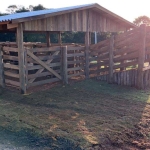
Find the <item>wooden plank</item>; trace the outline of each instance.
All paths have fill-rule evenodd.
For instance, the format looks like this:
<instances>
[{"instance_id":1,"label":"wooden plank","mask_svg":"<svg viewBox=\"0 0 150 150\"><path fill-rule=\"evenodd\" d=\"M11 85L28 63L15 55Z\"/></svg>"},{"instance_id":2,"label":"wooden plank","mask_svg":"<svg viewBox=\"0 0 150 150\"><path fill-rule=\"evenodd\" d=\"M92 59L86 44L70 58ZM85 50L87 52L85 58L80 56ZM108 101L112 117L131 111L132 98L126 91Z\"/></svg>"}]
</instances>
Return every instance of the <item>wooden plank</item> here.
<instances>
[{"instance_id":1,"label":"wooden plank","mask_svg":"<svg viewBox=\"0 0 150 150\"><path fill-rule=\"evenodd\" d=\"M115 58L114 57L114 61L115 63L125 60L130 60L134 59L138 57L138 52L136 52L138 51L134 52L130 54L125 55Z\"/></svg>"},{"instance_id":2,"label":"wooden plank","mask_svg":"<svg viewBox=\"0 0 150 150\"><path fill-rule=\"evenodd\" d=\"M40 65L36 65L32 66L28 65L28 70L33 70L40 69L44 69L44 67ZM50 63L50 64L46 62L45 63L50 67L56 67L61 66L61 63L60 62L56 63Z\"/></svg>"},{"instance_id":3,"label":"wooden plank","mask_svg":"<svg viewBox=\"0 0 150 150\"><path fill-rule=\"evenodd\" d=\"M3 48L0 44L0 86L5 87L5 83L4 70L3 56Z\"/></svg>"},{"instance_id":4,"label":"wooden plank","mask_svg":"<svg viewBox=\"0 0 150 150\"><path fill-rule=\"evenodd\" d=\"M64 84L68 84L68 76L67 67L68 69L67 62L67 55L68 57L67 52L67 46L65 46L64 48L63 46L62 53L62 61L63 65L62 63L63 70L62 68L63 72L63 82Z\"/></svg>"},{"instance_id":5,"label":"wooden plank","mask_svg":"<svg viewBox=\"0 0 150 150\"><path fill-rule=\"evenodd\" d=\"M113 58L114 44L114 36L111 36L110 41L109 55L109 83L113 83L113 67L114 65Z\"/></svg>"},{"instance_id":6,"label":"wooden plank","mask_svg":"<svg viewBox=\"0 0 150 150\"><path fill-rule=\"evenodd\" d=\"M8 47L4 46L3 49L3 51L14 52L18 52L18 48Z\"/></svg>"},{"instance_id":7,"label":"wooden plank","mask_svg":"<svg viewBox=\"0 0 150 150\"><path fill-rule=\"evenodd\" d=\"M4 71L4 75L15 78L18 78L19 80L19 74L11 72L12 71Z\"/></svg>"},{"instance_id":8,"label":"wooden plank","mask_svg":"<svg viewBox=\"0 0 150 150\"><path fill-rule=\"evenodd\" d=\"M35 78L48 76L53 75L53 74L47 71L45 72L37 73L37 72L34 74L28 74L28 79L34 79ZM54 70L58 73L60 73L60 68L59 70ZM33 82L28 82L31 83Z\"/></svg>"},{"instance_id":9,"label":"wooden plank","mask_svg":"<svg viewBox=\"0 0 150 150\"><path fill-rule=\"evenodd\" d=\"M139 50L138 63L138 79L137 83L138 89L143 89L144 88L143 85L143 70L145 58L145 45L146 31L146 25L144 24L140 26L141 37L140 35L141 39L140 42L141 40L141 46Z\"/></svg>"},{"instance_id":10,"label":"wooden plank","mask_svg":"<svg viewBox=\"0 0 150 150\"><path fill-rule=\"evenodd\" d=\"M4 63L4 68L14 69L19 70L19 66L18 65L14 65L6 63Z\"/></svg>"},{"instance_id":11,"label":"wooden plank","mask_svg":"<svg viewBox=\"0 0 150 150\"><path fill-rule=\"evenodd\" d=\"M84 53L76 53L74 54L67 54L67 57L71 57L80 56L84 56Z\"/></svg>"},{"instance_id":12,"label":"wooden plank","mask_svg":"<svg viewBox=\"0 0 150 150\"><path fill-rule=\"evenodd\" d=\"M19 51L18 50L19 65L19 71L20 85L20 89L22 94L25 94L27 89L26 88L25 70L25 66L24 68L25 64L24 61L25 57L24 53L23 40L23 27L21 22L19 25L18 23L17 34L18 49Z\"/></svg>"},{"instance_id":13,"label":"wooden plank","mask_svg":"<svg viewBox=\"0 0 150 150\"><path fill-rule=\"evenodd\" d=\"M114 65L114 67L112 68L117 69L121 67L126 67L133 66L139 63L138 62L136 59L135 61L123 63L124 64Z\"/></svg>"},{"instance_id":14,"label":"wooden plank","mask_svg":"<svg viewBox=\"0 0 150 150\"><path fill-rule=\"evenodd\" d=\"M53 79L49 79L35 82L31 83L30 82L27 86L28 88L31 87L45 84L52 83L59 81L61 81L57 78L51 78Z\"/></svg>"},{"instance_id":15,"label":"wooden plank","mask_svg":"<svg viewBox=\"0 0 150 150\"><path fill-rule=\"evenodd\" d=\"M76 46L72 45L74 46L68 46L68 51L77 50L85 50L85 46Z\"/></svg>"},{"instance_id":16,"label":"wooden plank","mask_svg":"<svg viewBox=\"0 0 150 150\"><path fill-rule=\"evenodd\" d=\"M67 71L71 71L80 70L84 69L84 65L83 67L80 67L68 68Z\"/></svg>"},{"instance_id":17,"label":"wooden plank","mask_svg":"<svg viewBox=\"0 0 150 150\"><path fill-rule=\"evenodd\" d=\"M115 57L117 55L122 55L127 53L131 53L135 51L138 51L140 44L141 43L136 43L128 46L115 51L114 52Z\"/></svg>"},{"instance_id":18,"label":"wooden plank","mask_svg":"<svg viewBox=\"0 0 150 150\"><path fill-rule=\"evenodd\" d=\"M13 85L19 87L20 87L20 83L16 81L8 80L10 79L5 79L5 83L8 84Z\"/></svg>"},{"instance_id":19,"label":"wooden plank","mask_svg":"<svg viewBox=\"0 0 150 150\"><path fill-rule=\"evenodd\" d=\"M53 47L40 48L35 48L29 50L32 52L47 52L60 51L61 50L60 46L55 46Z\"/></svg>"},{"instance_id":20,"label":"wooden plank","mask_svg":"<svg viewBox=\"0 0 150 150\"><path fill-rule=\"evenodd\" d=\"M77 60L73 61L69 61L67 62L69 66L70 63L71 64L75 64L84 63L86 61L82 60Z\"/></svg>"},{"instance_id":21,"label":"wooden plank","mask_svg":"<svg viewBox=\"0 0 150 150\"><path fill-rule=\"evenodd\" d=\"M68 75L68 79L69 78L73 77L78 76L86 74L83 72L79 72L81 73L72 74Z\"/></svg>"},{"instance_id":22,"label":"wooden plank","mask_svg":"<svg viewBox=\"0 0 150 150\"><path fill-rule=\"evenodd\" d=\"M19 27L18 26L18 24L7 24L7 29L11 29Z\"/></svg>"},{"instance_id":23,"label":"wooden plank","mask_svg":"<svg viewBox=\"0 0 150 150\"><path fill-rule=\"evenodd\" d=\"M61 80L62 79L60 75L52 69L45 63L41 61L41 60L28 50L27 53L28 55L36 61L42 66L50 72L54 74L57 78Z\"/></svg>"},{"instance_id":24,"label":"wooden plank","mask_svg":"<svg viewBox=\"0 0 150 150\"><path fill-rule=\"evenodd\" d=\"M18 57L16 56L4 55L3 56L4 61L5 60L9 60L18 61Z\"/></svg>"}]
</instances>

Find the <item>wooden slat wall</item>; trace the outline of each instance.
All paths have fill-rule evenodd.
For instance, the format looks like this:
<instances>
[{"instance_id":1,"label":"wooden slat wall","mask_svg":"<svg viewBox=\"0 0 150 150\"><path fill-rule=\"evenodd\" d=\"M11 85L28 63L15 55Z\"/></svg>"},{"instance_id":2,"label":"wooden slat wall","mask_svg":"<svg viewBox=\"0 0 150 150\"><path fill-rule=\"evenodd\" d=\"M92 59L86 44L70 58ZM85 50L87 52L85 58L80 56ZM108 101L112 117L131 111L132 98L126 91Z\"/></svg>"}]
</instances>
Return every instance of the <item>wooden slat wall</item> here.
<instances>
[{"instance_id":1,"label":"wooden slat wall","mask_svg":"<svg viewBox=\"0 0 150 150\"><path fill-rule=\"evenodd\" d=\"M85 75L85 46L68 46L67 51L67 58L68 70L67 68L68 74L68 78L75 77L82 75Z\"/></svg>"},{"instance_id":2,"label":"wooden slat wall","mask_svg":"<svg viewBox=\"0 0 150 150\"><path fill-rule=\"evenodd\" d=\"M86 32L87 20L87 13L85 13L89 10L80 10L82 11L78 11L64 14L47 18L43 19L36 20L32 21L24 22L23 25L25 31L81 31ZM101 14L95 11L91 10L90 11L90 27L89 31L92 32L96 31L100 32L104 32L108 31L113 32L122 31L126 29L127 28L123 25L103 15L99 15Z\"/></svg>"}]
</instances>

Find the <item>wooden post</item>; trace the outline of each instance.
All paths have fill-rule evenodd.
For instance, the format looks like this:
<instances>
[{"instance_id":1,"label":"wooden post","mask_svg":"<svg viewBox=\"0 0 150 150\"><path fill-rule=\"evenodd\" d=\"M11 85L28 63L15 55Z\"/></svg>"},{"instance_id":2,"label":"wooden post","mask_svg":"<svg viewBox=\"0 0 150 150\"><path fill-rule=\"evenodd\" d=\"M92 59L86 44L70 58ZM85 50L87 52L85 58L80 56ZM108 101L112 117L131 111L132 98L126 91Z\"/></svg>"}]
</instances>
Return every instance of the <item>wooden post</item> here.
<instances>
[{"instance_id":1,"label":"wooden post","mask_svg":"<svg viewBox=\"0 0 150 150\"><path fill-rule=\"evenodd\" d=\"M62 48L62 66L63 70L62 68L63 74L62 73L63 76L63 82L64 84L68 84L68 74L67 67L68 69L67 64L67 46L66 46Z\"/></svg>"},{"instance_id":2,"label":"wooden post","mask_svg":"<svg viewBox=\"0 0 150 150\"><path fill-rule=\"evenodd\" d=\"M25 51L23 45L23 30L22 23L20 23L19 25L18 23L17 32L17 37L18 41L17 39L18 48L19 52L18 50L19 64L19 73L20 85L21 93L24 94L26 93L26 79L25 64Z\"/></svg>"},{"instance_id":3,"label":"wooden post","mask_svg":"<svg viewBox=\"0 0 150 150\"><path fill-rule=\"evenodd\" d=\"M90 25L89 18L89 10L87 10L87 24L85 36L85 76L87 80L89 77L89 52L90 38L90 34L89 29Z\"/></svg>"},{"instance_id":4,"label":"wooden post","mask_svg":"<svg viewBox=\"0 0 150 150\"><path fill-rule=\"evenodd\" d=\"M140 34L141 40L140 38L141 44L141 45L139 49L138 64L138 74L137 85L138 89L143 89L144 88L143 81L143 70L145 58L145 47L146 33L146 25L144 24L140 26Z\"/></svg>"},{"instance_id":5,"label":"wooden post","mask_svg":"<svg viewBox=\"0 0 150 150\"><path fill-rule=\"evenodd\" d=\"M51 45L50 36L50 32L48 31L47 30L46 35L47 47L50 47Z\"/></svg>"},{"instance_id":6,"label":"wooden post","mask_svg":"<svg viewBox=\"0 0 150 150\"><path fill-rule=\"evenodd\" d=\"M109 83L113 83L113 67L114 65L113 58L114 44L114 35L112 35L110 39L110 43L109 54L109 75L108 79L109 77L108 81Z\"/></svg>"},{"instance_id":7,"label":"wooden post","mask_svg":"<svg viewBox=\"0 0 150 150\"><path fill-rule=\"evenodd\" d=\"M4 68L3 59L3 55L2 46L0 46L0 86L5 87L5 83L4 72Z\"/></svg>"},{"instance_id":8,"label":"wooden post","mask_svg":"<svg viewBox=\"0 0 150 150\"><path fill-rule=\"evenodd\" d=\"M61 45L62 44L61 33L62 32L59 32L58 37L58 43Z\"/></svg>"}]
</instances>

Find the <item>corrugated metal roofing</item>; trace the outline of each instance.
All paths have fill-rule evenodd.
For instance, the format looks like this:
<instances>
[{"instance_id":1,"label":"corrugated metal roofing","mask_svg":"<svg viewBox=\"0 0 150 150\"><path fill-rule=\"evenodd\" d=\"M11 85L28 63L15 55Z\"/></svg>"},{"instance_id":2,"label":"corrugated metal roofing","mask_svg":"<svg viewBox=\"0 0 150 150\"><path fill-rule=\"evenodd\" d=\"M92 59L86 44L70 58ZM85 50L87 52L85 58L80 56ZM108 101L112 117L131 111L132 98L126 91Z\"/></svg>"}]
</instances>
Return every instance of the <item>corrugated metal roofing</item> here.
<instances>
[{"instance_id":1,"label":"corrugated metal roofing","mask_svg":"<svg viewBox=\"0 0 150 150\"><path fill-rule=\"evenodd\" d=\"M84 7L92 6L95 4L93 3L94 4L89 4L74 6L61 8L51 9L41 10L37 11L25 12L12 14L3 16L0 17L0 22L11 21L15 19L17 19L36 16L47 14L51 14L53 13L60 12L70 10L76 9Z\"/></svg>"}]
</instances>

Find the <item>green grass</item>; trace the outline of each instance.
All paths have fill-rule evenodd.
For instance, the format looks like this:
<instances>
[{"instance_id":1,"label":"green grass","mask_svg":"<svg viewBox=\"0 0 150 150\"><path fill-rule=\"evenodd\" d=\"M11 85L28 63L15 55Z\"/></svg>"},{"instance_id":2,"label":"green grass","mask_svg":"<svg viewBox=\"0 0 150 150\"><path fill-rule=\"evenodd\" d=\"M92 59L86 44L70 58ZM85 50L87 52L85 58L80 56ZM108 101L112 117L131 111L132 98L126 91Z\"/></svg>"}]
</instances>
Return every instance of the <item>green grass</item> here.
<instances>
[{"instance_id":1,"label":"green grass","mask_svg":"<svg viewBox=\"0 0 150 150\"><path fill-rule=\"evenodd\" d=\"M9 90L4 89L0 89L0 127L8 129L15 132L22 130L26 130L35 133L39 135L46 136L54 138L54 139L58 137L67 139L80 146L87 149L92 146L118 146L126 146L127 144L131 145L134 141L138 141L137 147L139 143L139 139L134 137L137 133L144 139L149 139L149 126L140 131L138 127L142 125L143 127L147 122L148 118L150 119L149 111L150 107L149 105L150 101L149 97L150 91L140 91L136 89L128 87L124 87L116 85L108 84L104 82L93 80L87 80L85 81L78 82L71 85L63 86L60 85L51 89L26 95L21 95Z\"/></svg>"}]
</instances>

